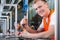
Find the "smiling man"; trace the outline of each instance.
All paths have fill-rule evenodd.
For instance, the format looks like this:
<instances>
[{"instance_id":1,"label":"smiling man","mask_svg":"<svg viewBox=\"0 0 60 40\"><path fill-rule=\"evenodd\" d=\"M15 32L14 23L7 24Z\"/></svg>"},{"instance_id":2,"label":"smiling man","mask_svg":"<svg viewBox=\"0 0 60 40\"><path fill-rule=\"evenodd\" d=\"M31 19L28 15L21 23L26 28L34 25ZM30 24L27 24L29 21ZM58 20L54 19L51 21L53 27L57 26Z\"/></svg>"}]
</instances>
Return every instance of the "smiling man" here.
<instances>
[{"instance_id":1,"label":"smiling man","mask_svg":"<svg viewBox=\"0 0 60 40\"><path fill-rule=\"evenodd\" d=\"M49 9L48 6L48 4L46 0L34 0L34 8L38 14L39 15L43 17L42 22L39 28L37 29L40 30L41 30L42 27L45 31L44 32L36 33L30 33L26 31L26 30L22 32L21 36L27 38L51 38L51 40L54 40L54 36L55 32L54 34L55 31L54 31L56 24L56 14L53 9ZM24 22L23 21L23 23L24 23Z\"/></svg>"}]
</instances>

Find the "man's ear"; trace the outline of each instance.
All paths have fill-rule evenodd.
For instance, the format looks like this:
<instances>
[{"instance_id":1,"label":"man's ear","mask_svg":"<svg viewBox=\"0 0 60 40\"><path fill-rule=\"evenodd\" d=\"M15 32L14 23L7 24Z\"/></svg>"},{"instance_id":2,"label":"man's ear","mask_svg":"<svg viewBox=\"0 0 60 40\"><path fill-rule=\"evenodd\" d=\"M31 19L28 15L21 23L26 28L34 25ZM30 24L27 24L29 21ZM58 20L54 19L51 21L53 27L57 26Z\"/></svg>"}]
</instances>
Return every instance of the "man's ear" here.
<instances>
[{"instance_id":1,"label":"man's ear","mask_svg":"<svg viewBox=\"0 0 60 40\"><path fill-rule=\"evenodd\" d=\"M45 3L45 5L48 9L48 3Z\"/></svg>"}]
</instances>

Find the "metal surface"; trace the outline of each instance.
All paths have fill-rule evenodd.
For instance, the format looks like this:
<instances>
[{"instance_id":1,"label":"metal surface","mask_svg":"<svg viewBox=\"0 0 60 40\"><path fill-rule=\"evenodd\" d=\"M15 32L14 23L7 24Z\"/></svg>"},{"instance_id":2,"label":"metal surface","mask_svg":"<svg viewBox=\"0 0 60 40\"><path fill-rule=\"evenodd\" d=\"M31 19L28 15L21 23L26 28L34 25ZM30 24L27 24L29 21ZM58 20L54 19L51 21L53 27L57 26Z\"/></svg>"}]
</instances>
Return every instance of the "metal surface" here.
<instances>
[{"instance_id":1,"label":"metal surface","mask_svg":"<svg viewBox=\"0 0 60 40\"><path fill-rule=\"evenodd\" d=\"M10 11L6 11L8 12L1 12L4 13L8 14L9 12L10 16L10 24L9 22L10 26L10 30L12 30L12 12ZM8 25L8 27L9 27L9 26Z\"/></svg>"},{"instance_id":2,"label":"metal surface","mask_svg":"<svg viewBox=\"0 0 60 40\"><path fill-rule=\"evenodd\" d=\"M15 24L18 24L17 23L17 4L4 4L4 6L14 6L15 10ZM16 26L18 25L14 25Z\"/></svg>"},{"instance_id":3,"label":"metal surface","mask_svg":"<svg viewBox=\"0 0 60 40\"><path fill-rule=\"evenodd\" d=\"M5 25L7 25L6 29L9 29L9 17L7 16L1 16L0 18L2 19L6 18L5 19L7 18L7 24Z\"/></svg>"},{"instance_id":4,"label":"metal surface","mask_svg":"<svg viewBox=\"0 0 60 40\"><path fill-rule=\"evenodd\" d=\"M9 36L5 35L3 35L1 36L0 34L0 39L12 40L19 40L20 37L20 39L29 40L52 40L47 38L43 39L36 39L28 38L24 38L19 36L17 37L14 35L7 35Z\"/></svg>"},{"instance_id":5,"label":"metal surface","mask_svg":"<svg viewBox=\"0 0 60 40\"><path fill-rule=\"evenodd\" d=\"M3 34L7 34L6 33L7 22L6 21L8 20L4 19L0 19L1 29L2 27Z\"/></svg>"}]
</instances>

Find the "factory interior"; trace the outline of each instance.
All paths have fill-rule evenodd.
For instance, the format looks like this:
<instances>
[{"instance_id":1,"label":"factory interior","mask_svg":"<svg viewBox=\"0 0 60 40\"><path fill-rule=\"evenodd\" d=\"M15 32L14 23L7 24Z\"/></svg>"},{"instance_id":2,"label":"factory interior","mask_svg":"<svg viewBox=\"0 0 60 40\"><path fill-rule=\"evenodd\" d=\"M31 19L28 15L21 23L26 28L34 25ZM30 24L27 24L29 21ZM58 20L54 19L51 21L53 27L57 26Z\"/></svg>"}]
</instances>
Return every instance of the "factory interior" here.
<instances>
[{"instance_id":1,"label":"factory interior","mask_svg":"<svg viewBox=\"0 0 60 40\"><path fill-rule=\"evenodd\" d=\"M37 15L32 5L33 2L33 0L0 0L0 40L37 40L37 39L25 39L25 38L21 37L21 39L19 39L19 37L15 35L15 31L17 30L15 28L16 25L14 25L14 22L15 24L19 23L22 19L24 16L27 16L28 19L28 24L32 29L37 30L38 27L38 28L42 21L41 19L43 18L37 14ZM54 9L54 6L49 6L49 8L53 8ZM55 5L52 3L52 5ZM52 2L53 0L51 1ZM36 19L36 18L38 18ZM50 1L49 1L50 2ZM50 3L49 3L50 4ZM34 27L33 27L34 26ZM42 40L42 39L41 39Z\"/></svg>"}]
</instances>

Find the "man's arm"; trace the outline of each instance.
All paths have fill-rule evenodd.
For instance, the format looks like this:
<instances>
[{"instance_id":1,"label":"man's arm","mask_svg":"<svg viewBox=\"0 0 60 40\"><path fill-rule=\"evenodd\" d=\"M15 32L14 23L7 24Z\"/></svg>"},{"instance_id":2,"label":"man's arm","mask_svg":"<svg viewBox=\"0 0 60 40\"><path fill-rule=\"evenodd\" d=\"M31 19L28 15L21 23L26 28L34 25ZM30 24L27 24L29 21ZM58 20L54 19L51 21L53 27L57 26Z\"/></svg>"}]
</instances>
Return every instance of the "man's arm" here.
<instances>
[{"instance_id":1,"label":"man's arm","mask_svg":"<svg viewBox=\"0 0 60 40\"><path fill-rule=\"evenodd\" d=\"M31 29L28 25L28 20L24 18L23 18L20 23L25 29L31 33L37 33L39 31Z\"/></svg>"},{"instance_id":2,"label":"man's arm","mask_svg":"<svg viewBox=\"0 0 60 40\"><path fill-rule=\"evenodd\" d=\"M28 32L33 33L37 33L39 31L31 29L28 25L26 26L25 24L25 28Z\"/></svg>"},{"instance_id":3,"label":"man's arm","mask_svg":"<svg viewBox=\"0 0 60 40\"><path fill-rule=\"evenodd\" d=\"M48 38L52 36L53 35L54 35L56 24L57 23L56 20L56 13L55 13L51 16L51 20L50 25L48 29L49 30L41 33L33 34L35 35L28 33L30 34L29 38Z\"/></svg>"},{"instance_id":4,"label":"man's arm","mask_svg":"<svg viewBox=\"0 0 60 40\"><path fill-rule=\"evenodd\" d=\"M24 37L29 38L52 38L50 37L54 35L54 25L50 25L48 31L40 32L42 33L36 33L34 34L32 33L33 34L25 32L21 35ZM27 35L26 36L26 34L27 34Z\"/></svg>"}]
</instances>

